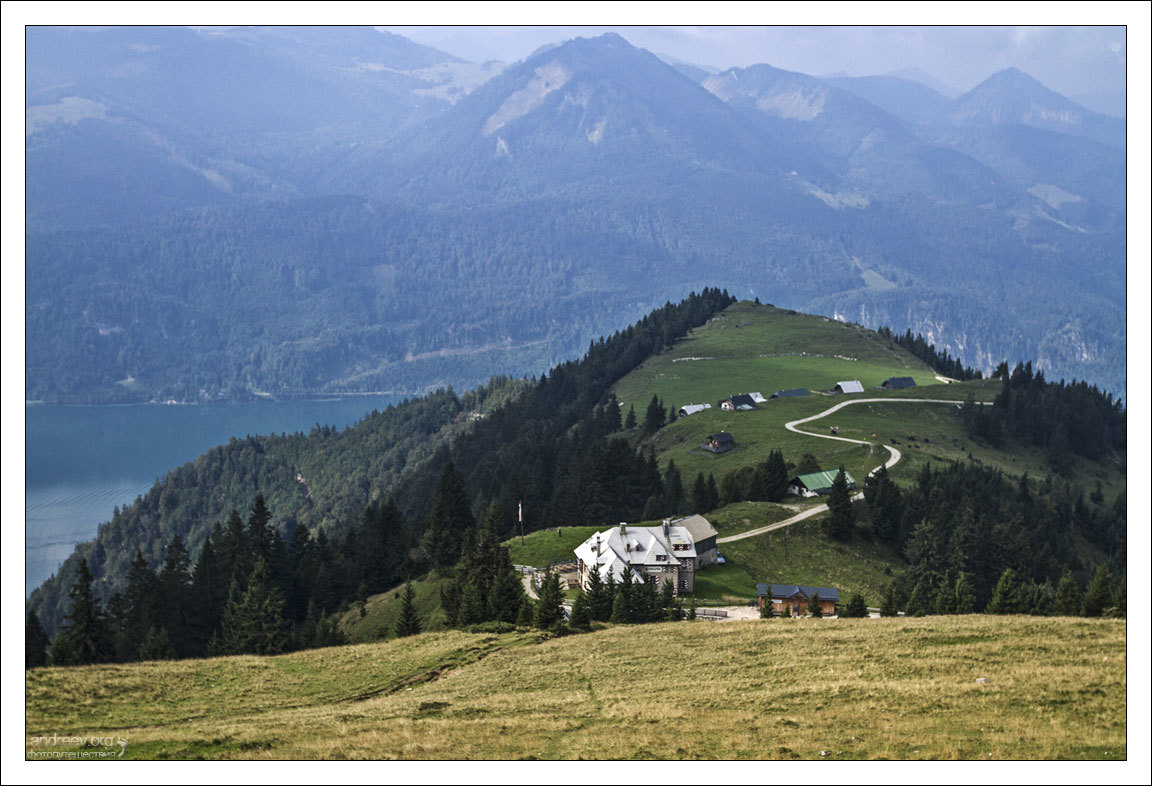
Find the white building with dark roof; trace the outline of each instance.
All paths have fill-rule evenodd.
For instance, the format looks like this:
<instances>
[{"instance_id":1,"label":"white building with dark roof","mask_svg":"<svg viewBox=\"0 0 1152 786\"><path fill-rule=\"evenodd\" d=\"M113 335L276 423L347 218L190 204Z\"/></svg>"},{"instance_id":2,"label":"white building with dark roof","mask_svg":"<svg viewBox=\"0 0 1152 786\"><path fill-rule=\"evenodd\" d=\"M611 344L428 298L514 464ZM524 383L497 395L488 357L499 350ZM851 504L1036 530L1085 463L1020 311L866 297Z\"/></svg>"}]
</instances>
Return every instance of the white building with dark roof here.
<instances>
[{"instance_id":1,"label":"white building with dark roof","mask_svg":"<svg viewBox=\"0 0 1152 786\"><path fill-rule=\"evenodd\" d=\"M659 588L666 579L671 581L676 594L694 592L694 577L698 558L693 537L687 527L667 523L656 527L637 527L622 523L617 527L595 533L574 550L581 584L587 589L589 577L594 565L598 565L601 578L619 583L623 581L625 573L630 572L633 582L652 582Z\"/></svg>"}]
</instances>

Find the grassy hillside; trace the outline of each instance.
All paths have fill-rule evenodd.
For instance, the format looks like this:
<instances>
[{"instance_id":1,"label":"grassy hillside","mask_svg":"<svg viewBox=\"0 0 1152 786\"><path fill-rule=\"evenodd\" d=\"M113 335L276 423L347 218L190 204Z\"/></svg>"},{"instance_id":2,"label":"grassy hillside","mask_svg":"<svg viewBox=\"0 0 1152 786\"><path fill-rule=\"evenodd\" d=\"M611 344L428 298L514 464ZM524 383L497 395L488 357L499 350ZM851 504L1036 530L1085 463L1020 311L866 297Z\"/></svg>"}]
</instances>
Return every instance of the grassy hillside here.
<instances>
[{"instance_id":1,"label":"grassy hillside","mask_svg":"<svg viewBox=\"0 0 1152 786\"><path fill-rule=\"evenodd\" d=\"M339 627L349 642L358 643L369 642L392 637L401 607L401 596L404 590L404 585L368 598L361 612L361 604L355 603L339 620ZM425 632L440 630L445 627L445 616L440 604L440 589L449 582L434 571L412 582L415 596L415 606Z\"/></svg>"},{"instance_id":2,"label":"grassy hillside","mask_svg":"<svg viewBox=\"0 0 1152 786\"><path fill-rule=\"evenodd\" d=\"M646 361L613 388L626 409L632 404L641 419L653 393L664 400L666 405L679 407L689 403L711 403L715 408L719 400L730 394L760 391L767 397L777 390L799 387L825 391L841 380L860 380L867 391L892 376L912 376L920 386L938 384L934 372L919 359L874 332L827 318L741 301L676 343L674 347Z\"/></svg>"},{"instance_id":3,"label":"grassy hillside","mask_svg":"<svg viewBox=\"0 0 1152 786\"><path fill-rule=\"evenodd\" d=\"M27 750L34 750L31 738L67 729L76 734L114 734L126 741L126 758L369 759L1074 759L1121 760L1126 757L1125 621L977 616L908 619L701 621L606 629L553 641L529 632L497 636L451 632L425 634L411 639L282 655L35 670L27 673ZM686 665L692 678L677 680L668 665Z\"/></svg>"}]
</instances>

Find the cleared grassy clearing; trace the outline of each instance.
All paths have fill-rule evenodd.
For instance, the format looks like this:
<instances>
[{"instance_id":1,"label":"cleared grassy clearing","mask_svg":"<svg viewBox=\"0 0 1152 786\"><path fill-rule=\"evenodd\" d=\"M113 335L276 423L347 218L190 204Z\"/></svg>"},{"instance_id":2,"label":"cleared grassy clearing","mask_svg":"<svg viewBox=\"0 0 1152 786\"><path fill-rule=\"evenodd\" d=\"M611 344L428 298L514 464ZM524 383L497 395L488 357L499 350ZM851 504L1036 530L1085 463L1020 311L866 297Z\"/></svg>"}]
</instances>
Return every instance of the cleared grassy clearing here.
<instances>
[{"instance_id":1,"label":"cleared grassy clearing","mask_svg":"<svg viewBox=\"0 0 1152 786\"><path fill-rule=\"evenodd\" d=\"M971 616L867 620L760 620L726 623L683 622L609 629L530 645L530 634L491 636L439 632L409 640L280 656L31 672L28 678L28 733L35 736L65 727L78 733L114 731L128 742L126 755L133 758L376 759L1120 759L1126 758L1125 624L1123 620ZM687 663L708 681L670 679L669 663ZM229 673L234 678L226 699L213 693L212 681ZM77 702L72 689L79 679L100 700ZM166 685L163 695L144 696L139 685Z\"/></svg>"},{"instance_id":2,"label":"cleared grassy clearing","mask_svg":"<svg viewBox=\"0 0 1152 786\"><path fill-rule=\"evenodd\" d=\"M392 637L401 608L401 595L405 589L402 585L386 592L368 598L362 615L360 603L356 603L339 619L339 627L350 643L364 643ZM416 609L425 631L434 631L443 629L445 625L445 616L440 604L440 590L448 581L433 572L413 582Z\"/></svg>"},{"instance_id":3,"label":"cleared grassy clearing","mask_svg":"<svg viewBox=\"0 0 1152 786\"><path fill-rule=\"evenodd\" d=\"M546 567L557 561L562 562L574 559L573 550L593 534L606 528L593 526L566 526L561 528L561 534L557 535L556 527L529 533L522 539L518 536L505 541L504 545L508 546L512 562L521 565L529 565L541 568Z\"/></svg>"},{"instance_id":4,"label":"cleared grassy clearing","mask_svg":"<svg viewBox=\"0 0 1152 786\"><path fill-rule=\"evenodd\" d=\"M626 409L634 405L640 418L654 393L665 401L666 406L708 402L714 405L723 397L735 393L758 391L768 397L777 390L800 387L826 391L841 380L860 380L866 389L874 388L890 376L912 376L920 386L939 384L933 371L915 357L866 329L818 316L797 313L745 301L729 307L716 319L693 331L672 348L644 362L613 388Z\"/></svg>"}]
</instances>

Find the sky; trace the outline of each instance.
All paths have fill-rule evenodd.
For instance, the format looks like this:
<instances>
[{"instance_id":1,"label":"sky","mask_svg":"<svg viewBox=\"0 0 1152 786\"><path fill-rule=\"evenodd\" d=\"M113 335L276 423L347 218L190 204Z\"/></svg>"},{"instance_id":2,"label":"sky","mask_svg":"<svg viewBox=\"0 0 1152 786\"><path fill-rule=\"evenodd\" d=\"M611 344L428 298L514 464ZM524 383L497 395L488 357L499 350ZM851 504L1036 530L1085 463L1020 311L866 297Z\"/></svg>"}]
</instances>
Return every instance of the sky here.
<instances>
[{"instance_id":1,"label":"sky","mask_svg":"<svg viewBox=\"0 0 1152 786\"><path fill-rule=\"evenodd\" d=\"M541 45L581 36L593 36L612 31L650 52L721 70L761 63L818 76L842 73L851 76L886 74L912 66L964 93L995 72L1012 66L1030 74L1052 89L1070 97L1107 91L1121 93L1125 90L1126 30L1121 26L1050 26L1040 27L966 26L634 26L416 26L384 25L386 29L470 60L498 59L507 62L523 59Z\"/></svg>"}]
</instances>

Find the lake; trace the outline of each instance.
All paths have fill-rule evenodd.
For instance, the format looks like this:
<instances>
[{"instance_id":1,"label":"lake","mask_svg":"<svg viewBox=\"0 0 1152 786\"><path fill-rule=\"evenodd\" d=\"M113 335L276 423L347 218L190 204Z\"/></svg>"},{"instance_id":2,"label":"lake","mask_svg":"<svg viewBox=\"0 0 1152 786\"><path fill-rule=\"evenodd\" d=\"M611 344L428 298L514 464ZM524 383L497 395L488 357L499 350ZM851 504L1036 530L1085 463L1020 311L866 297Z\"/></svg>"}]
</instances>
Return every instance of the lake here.
<instances>
[{"instance_id":1,"label":"lake","mask_svg":"<svg viewBox=\"0 0 1152 786\"><path fill-rule=\"evenodd\" d=\"M157 478L234 436L307 431L317 424L344 427L352 424L374 409L383 409L402 398L393 396L369 396L334 400L180 405L96 406L28 406L25 410L26 434L26 530L25 585L27 594L52 574L78 543L94 538L99 523L110 520L114 507L128 505L151 487Z\"/></svg>"}]
</instances>

